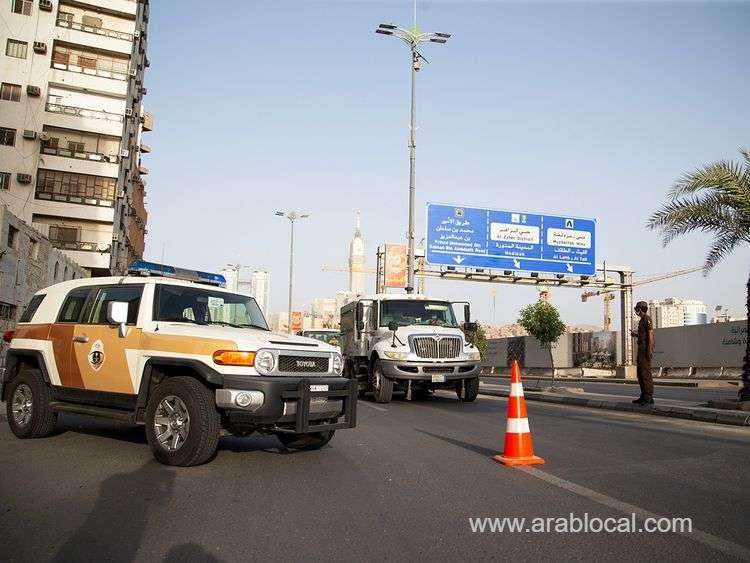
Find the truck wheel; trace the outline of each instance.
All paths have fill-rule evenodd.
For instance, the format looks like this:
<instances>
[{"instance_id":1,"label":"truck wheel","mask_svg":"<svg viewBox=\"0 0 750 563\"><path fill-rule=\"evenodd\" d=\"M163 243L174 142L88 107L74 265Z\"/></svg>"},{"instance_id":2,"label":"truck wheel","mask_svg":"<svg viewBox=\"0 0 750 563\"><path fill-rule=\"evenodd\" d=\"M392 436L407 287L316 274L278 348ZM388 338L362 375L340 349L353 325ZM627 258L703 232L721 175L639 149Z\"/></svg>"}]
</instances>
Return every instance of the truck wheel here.
<instances>
[{"instance_id":1,"label":"truck wheel","mask_svg":"<svg viewBox=\"0 0 750 563\"><path fill-rule=\"evenodd\" d=\"M220 419L211 391L199 381L191 377L172 377L157 386L149 398L146 410L146 435L154 457L163 464L178 466L194 466L204 463L213 457L218 447L220 424Z\"/></svg>"},{"instance_id":2,"label":"truck wheel","mask_svg":"<svg viewBox=\"0 0 750 563\"><path fill-rule=\"evenodd\" d=\"M300 450L314 450L319 449L327 444L333 437L335 430L321 432L301 434L279 432L276 434L278 438L285 447L289 449Z\"/></svg>"},{"instance_id":3,"label":"truck wheel","mask_svg":"<svg viewBox=\"0 0 750 563\"><path fill-rule=\"evenodd\" d=\"M52 391L43 378L40 370L33 368L24 367L19 375L10 382L7 394L6 410L9 426L14 435L19 438L38 438L48 436L53 432L57 419L57 414L50 408L50 403L53 398Z\"/></svg>"},{"instance_id":4,"label":"truck wheel","mask_svg":"<svg viewBox=\"0 0 750 563\"><path fill-rule=\"evenodd\" d=\"M354 364L351 360L346 360L343 372L343 377L355 380L355 384L358 385L358 398L363 398L366 391L366 389L359 387L358 373L355 369Z\"/></svg>"},{"instance_id":5,"label":"truck wheel","mask_svg":"<svg viewBox=\"0 0 750 563\"><path fill-rule=\"evenodd\" d=\"M479 377L469 379L461 380L457 382L456 390L459 400L466 402L473 402L477 397L479 390ZM461 396L462 380L464 384L464 397Z\"/></svg>"},{"instance_id":6,"label":"truck wheel","mask_svg":"<svg viewBox=\"0 0 750 563\"><path fill-rule=\"evenodd\" d=\"M375 361L372 367L371 378L371 384L373 391L374 400L379 403L387 403L391 401L393 390L393 380L388 378L383 375L380 360L375 360Z\"/></svg>"}]
</instances>

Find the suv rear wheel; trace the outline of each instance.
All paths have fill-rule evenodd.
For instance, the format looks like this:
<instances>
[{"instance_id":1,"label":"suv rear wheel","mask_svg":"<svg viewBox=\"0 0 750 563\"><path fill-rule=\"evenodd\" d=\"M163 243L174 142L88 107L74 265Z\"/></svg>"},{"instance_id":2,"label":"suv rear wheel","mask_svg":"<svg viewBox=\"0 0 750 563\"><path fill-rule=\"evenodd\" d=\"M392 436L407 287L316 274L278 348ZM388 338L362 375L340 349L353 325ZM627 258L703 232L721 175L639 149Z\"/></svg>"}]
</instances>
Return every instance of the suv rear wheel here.
<instances>
[{"instance_id":1,"label":"suv rear wheel","mask_svg":"<svg viewBox=\"0 0 750 563\"><path fill-rule=\"evenodd\" d=\"M199 381L191 377L172 377L157 386L149 398L146 410L146 435L154 457L161 463L178 466L195 466L209 461L214 455L218 446L220 426L220 419L211 391Z\"/></svg>"},{"instance_id":2,"label":"suv rear wheel","mask_svg":"<svg viewBox=\"0 0 750 563\"><path fill-rule=\"evenodd\" d=\"M6 409L9 425L14 435L19 438L36 438L48 436L53 432L57 419L57 413L51 410L52 391L43 378L40 370L35 368L23 367L19 375L10 382L7 396Z\"/></svg>"}]
</instances>

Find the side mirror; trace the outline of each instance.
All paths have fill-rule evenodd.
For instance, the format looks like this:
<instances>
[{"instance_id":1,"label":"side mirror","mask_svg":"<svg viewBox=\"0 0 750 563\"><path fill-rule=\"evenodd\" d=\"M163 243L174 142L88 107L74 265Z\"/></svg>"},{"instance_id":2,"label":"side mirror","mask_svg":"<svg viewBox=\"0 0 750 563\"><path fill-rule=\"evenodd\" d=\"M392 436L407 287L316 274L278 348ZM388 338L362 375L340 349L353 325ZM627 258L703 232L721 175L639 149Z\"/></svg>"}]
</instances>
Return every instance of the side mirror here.
<instances>
[{"instance_id":1,"label":"side mirror","mask_svg":"<svg viewBox=\"0 0 750 563\"><path fill-rule=\"evenodd\" d=\"M388 329L393 332L397 331L399 326L397 322L395 321L390 321L388 325Z\"/></svg>"},{"instance_id":2,"label":"side mirror","mask_svg":"<svg viewBox=\"0 0 750 563\"><path fill-rule=\"evenodd\" d=\"M464 322L464 323L463 327L465 332L476 332L477 328L477 323L475 322Z\"/></svg>"},{"instance_id":3,"label":"side mirror","mask_svg":"<svg viewBox=\"0 0 750 563\"><path fill-rule=\"evenodd\" d=\"M360 332L364 331L365 327L365 325L364 321L360 320L358 321L357 322L357 330Z\"/></svg>"},{"instance_id":4,"label":"side mirror","mask_svg":"<svg viewBox=\"0 0 750 563\"><path fill-rule=\"evenodd\" d=\"M469 323L471 318L470 311L470 306L468 303L464 305L464 319L465 323Z\"/></svg>"},{"instance_id":5,"label":"side mirror","mask_svg":"<svg viewBox=\"0 0 750 563\"><path fill-rule=\"evenodd\" d=\"M120 336L124 338L127 334L127 322L129 306L128 302L120 302L112 301L107 304L107 319L110 324L120 326Z\"/></svg>"}]
</instances>

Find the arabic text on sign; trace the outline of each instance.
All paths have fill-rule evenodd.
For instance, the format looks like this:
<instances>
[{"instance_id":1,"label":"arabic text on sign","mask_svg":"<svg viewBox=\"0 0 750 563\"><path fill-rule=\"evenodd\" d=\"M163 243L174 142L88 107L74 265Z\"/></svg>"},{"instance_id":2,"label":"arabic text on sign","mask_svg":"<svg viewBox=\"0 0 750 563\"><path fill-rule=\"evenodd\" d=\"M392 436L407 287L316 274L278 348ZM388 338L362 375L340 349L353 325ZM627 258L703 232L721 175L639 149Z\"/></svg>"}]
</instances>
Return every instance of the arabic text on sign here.
<instances>
[{"instance_id":1,"label":"arabic text on sign","mask_svg":"<svg viewBox=\"0 0 750 563\"><path fill-rule=\"evenodd\" d=\"M582 248L591 248L591 233L586 231L554 228L547 228L547 243L551 246L556 246Z\"/></svg>"}]
</instances>

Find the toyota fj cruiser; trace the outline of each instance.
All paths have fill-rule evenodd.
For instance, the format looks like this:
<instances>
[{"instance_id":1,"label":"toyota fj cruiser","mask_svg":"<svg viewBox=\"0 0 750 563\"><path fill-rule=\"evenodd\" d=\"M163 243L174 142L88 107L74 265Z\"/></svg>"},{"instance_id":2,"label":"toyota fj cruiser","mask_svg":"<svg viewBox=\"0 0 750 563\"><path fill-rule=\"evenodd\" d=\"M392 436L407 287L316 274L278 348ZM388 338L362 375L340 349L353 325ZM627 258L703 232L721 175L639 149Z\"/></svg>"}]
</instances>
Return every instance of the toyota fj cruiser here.
<instances>
[{"instance_id":1,"label":"toyota fj cruiser","mask_svg":"<svg viewBox=\"0 0 750 563\"><path fill-rule=\"evenodd\" d=\"M206 462L215 455L221 430L241 436L255 432L276 434L284 446L291 449L316 449L328 443L337 429L355 427L357 383L342 377L343 362L339 349L314 339L271 333L254 298L223 289L223 276L138 261L132 265L128 276L72 280L54 285L33 296L14 333L5 335L10 342L4 375L0 380L0 398L6 401L8 422L13 433L20 438L41 437L52 433L59 412L79 413L145 425L146 437L156 459L168 465L189 466Z\"/></svg>"}]
</instances>

